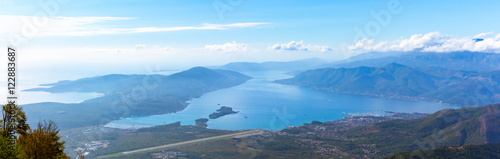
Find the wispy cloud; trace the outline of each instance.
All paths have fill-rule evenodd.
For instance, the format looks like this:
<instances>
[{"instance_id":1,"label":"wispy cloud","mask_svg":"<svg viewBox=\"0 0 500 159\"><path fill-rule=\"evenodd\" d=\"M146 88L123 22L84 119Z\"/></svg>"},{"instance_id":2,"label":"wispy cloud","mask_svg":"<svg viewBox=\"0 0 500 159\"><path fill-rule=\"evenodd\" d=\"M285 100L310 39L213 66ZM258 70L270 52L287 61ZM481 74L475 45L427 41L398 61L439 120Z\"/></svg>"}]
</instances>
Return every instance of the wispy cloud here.
<instances>
[{"instance_id":1,"label":"wispy cloud","mask_svg":"<svg viewBox=\"0 0 500 159\"><path fill-rule=\"evenodd\" d=\"M242 23L222 24L213 24L205 23L200 26L194 26L174 27L162 27L164 28L158 27L145 27L126 29L114 29L116 30L128 33L136 33L155 32L176 31L187 30L224 30L232 28L240 28L253 27L266 24L270 24L268 23Z\"/></svg>"},{"instance_id":2,"label":"wispy cloud","mask_svg":"<svg viewBox=\"0 0 500 159\"><path fill-rule=\"evenodd\" d=\"M145 44L138 44L132 47L109 48L74 48L72 49L85 50L86 52L103 53L128 53L132 54L141 53L155 54L170 53L175 53L175 52L184 50L186 49L182 49L162 46L155 45L151 47Z\"/></svg>"},{"instance_id":3,"label":"wispy cloud","mask_svg":"<svg viewBox=\"0 0 500 159\"><path fill-rule=\"evenodd\" d=\"M299 42L293 41L292 41L288 43L282 43L274 44L273 46L269 47L274 50L278 50L297 51L311 51L328 52L333 51L333 49L327 46L316 45L312 45L308 44L309 45L304 45L303 41L297 41Z\"/></svg>"},{"instance_id":4,"label":"wispy cloud","mask_svg":"<svg viewBox=\"0 0 500 159\"><path fill-rule=\"evenodd\" d=\"M383 41L376 43L374 39L365 39L361 40L354 45L348 47L348 50L359 53L376 51L380 52L393 51L411 51L434 52L442 52L465 51L490 52L500 53L500 33L493 37L493 33L483 33L470 37L457 37L449 35L443 35L438 32L432 32L425 34L416 34L407 39L403 39L391 41ZM481 38L483 41L474 40L474 38Z\"/></svg>"},{"instance_id":5,"label":"wispy cloud","mask_svg":"<svg viewBox=\"0 0 500 159\"><path fill-rule=\"evenodd\" d=\"M241 43L237 43L234 41L219 45L205 45L205 47L204 48L208 50L222 52L242 52L247 51L248 45L249 44Z\"/></svg>"},{"instance_id":6,"label":"wispy cloud","mask_svg":"<svg viewBox=\"0 0 500 159\"><path fill-rule=\"evenodd\" d=\"M1 21L11 25L0 25L0 34L17 33L22 33L22 29L24 29L26 25L33 25L32 22L47 22L47 25L40 28L36 28L38 32L37 36L87 36L98 35L121 34L146 33L157 32L179 31L186 30L224 30L234 28L240 28L255 27L271 23L263 22L240 23L222 24L213 24L205 23L198 26L187 26L165 27L159 27L155 26L149 27L123 28L117 28L112 25L97 25L98 23L102 23L123 20L130 20L135 18L125 17L62 17L48 18L44 17L22 16L0 15L0 21Z\"/></svg>"}]
</instances>

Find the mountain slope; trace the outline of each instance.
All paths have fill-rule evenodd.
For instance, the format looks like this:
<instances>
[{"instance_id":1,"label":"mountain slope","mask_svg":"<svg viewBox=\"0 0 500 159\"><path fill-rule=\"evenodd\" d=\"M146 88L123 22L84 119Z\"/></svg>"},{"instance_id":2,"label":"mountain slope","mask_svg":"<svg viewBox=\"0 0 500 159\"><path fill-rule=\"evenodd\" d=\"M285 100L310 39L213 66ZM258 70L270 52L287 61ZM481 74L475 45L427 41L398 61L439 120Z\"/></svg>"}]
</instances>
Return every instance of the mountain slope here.
<instances>
[{"instance_id":1,"label":"mountain slope","mask_svg":"<svg viewBox=\"0 0 500 159\"><path fill-rule=\"evenodd\" d=\"M410 159L429 158L452 159L462 159L481 158L485 158L483 159L489 158L493 159L494 158L500 158L500 144L485 144L483 145L478 145L454 146L445 146L431 150L420 151L412 152L404 152L393 155L386 157L386 159Z\"/></svg>"},{"instance_id":2,"label":"mountain slope","mask_svg":"<svg viewBox=\"0 0 500 159\"><path fill-rule=\"evenodd\" d=\"M376 144L380 152L384 155L388 155L395 152L409 151L413 151L421 149L430 149L443 146L453 146L474 145L490 143L500 143L500 141L497 136L500 136L500 125L498 124L500 120L500 104L489 105L489 106L474 108L470 107L466 107L454 110L450 109L446 109L435 113L423 118L414 120L394 120L378 123L372 125L355 128L344 132L348 137L358 139L353 143Z\"/></svg>"},{"instance_id":3,"label":"mountain slope","mask_svg":"<svg viewBox=\"0 0 500 159\"><path fill-rule=\"evenodd\" d=\"M459 105L481 105L494 103L500 101L497 96L500 92L500 87L499 83L500 71L483 72L467 71L458 71L440 68L420 68L418 69L395 63L391 63L382 67L373 67L341 68L336 69L332 68L328 68L305 71L290 79L278 80L277 83L295 85L325 90L357 94L369 95L388 98L415 99L438 101Z\"/></svg>"}]
</instances>

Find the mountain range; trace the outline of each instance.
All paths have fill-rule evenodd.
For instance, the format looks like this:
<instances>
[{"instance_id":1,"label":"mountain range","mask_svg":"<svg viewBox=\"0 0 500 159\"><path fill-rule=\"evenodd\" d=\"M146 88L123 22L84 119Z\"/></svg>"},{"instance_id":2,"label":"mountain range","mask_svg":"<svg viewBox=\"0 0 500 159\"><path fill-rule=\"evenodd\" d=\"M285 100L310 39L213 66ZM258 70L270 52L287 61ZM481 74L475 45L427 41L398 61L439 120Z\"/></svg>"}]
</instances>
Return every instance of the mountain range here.
<instances>
[{"instance_id":1,"label":"mountain range","mask_svg":"<svg viewBox=\"0 0 500 159\"><path fill-rule=\"evenodd\" d=\"M348 59L332 63L322 65L322 67L347 68L354 68L363 66L374 67L378 67L393 63L397 63L413 67L437 67L454 70L475 71L491 71L500 69L500 54L479 52L472 52L464 51L462 52L451 52L447 53L433 52L389 52L385 53L375 52L367 53L352 57Z\"/></svg>"},{"instance_id":2,"label":"mountain range","mask_svg":"<svg viewBox=\"0 0 500 159\"><path fill-rule=\"evenodd\" d=\"M500 79L500 71L490 71L486 72L470 71L461 71L436 67L416 68L409 67L398 63L391 63L381 67L368 67L364 66L353 68L325 68L306 71L301 73L290 79L277 80L276 83L294 85L339 92L367 95L388 98L393 98L423 100L436 101L448 103L456 105L480 105L491 104L500 101L500 86L498 82Z\"/></svg>"},{"instance_id":3,"label":"mountain range","mask_svg":"<svg viewBox=\"0 0 500 159\"><path fill-rule=\"evenodd\" d=\"M458 109L445 109L432 114L406 113L410 118L381 116L352 116L337 121L315 122L278 131L266 131L261 135L219 140L168 150L181 153L190 158L242 158L251 156L257 158L352 158L413 157L421 151L431 157L472 155L480 151L479 155L494 156L499 154L495 151L498 146L490 143L500 143L500 104L492 104L500 101L500 75L498 54L467 52L441 53L397 52L388 53L370 53L354 57L344 61L329 63L316 59L282 62L249 63L245 62L231 63L216 68L232 70L228 71L198 67L169 76L157 75L108 75L42 85L48 88L36 88L25 91L68 92L95 92L104 93L103 97L88 100L78 104L41 103L24 106L30 117L40 118L49 116L64 129L102 124L124 117L167 113L183 110L186 106L185 101L200 96L204 93L237 85L251 78L233 71L288 71L296 74L293 78L274 81L277 83L294 85L324 90L381 97L442 102L460 106L487 105L482 107L465 107ZM185 141L178 138L193 139L203 137L203 132L229 133L231 131L214 130L196 126L181 126L179 122L173 124L141 129L134 131L100 132L110 143L110 148L104 148L93 153L107 154L169 143ZM139 156L144 158L151 157L159 151L130 155L130 159ZM139 143L128 147L130 142Z\"/></svg>"},{"instance_id":4,"label":"mountain range","mask_svg":"<svg viewBox=\"0 0 500 159\"><path fill-rule=\"evenodd\" d=\"M242 72L251 71L304 71L310 69L317 68L322 65L326 63L326 61L316 58L312 58L310 59L298 60L294 61L284 62L264 62L260 63L254 62L234 62L218 67L214 68L229 70Z\"/></svg>"}]
</instances>

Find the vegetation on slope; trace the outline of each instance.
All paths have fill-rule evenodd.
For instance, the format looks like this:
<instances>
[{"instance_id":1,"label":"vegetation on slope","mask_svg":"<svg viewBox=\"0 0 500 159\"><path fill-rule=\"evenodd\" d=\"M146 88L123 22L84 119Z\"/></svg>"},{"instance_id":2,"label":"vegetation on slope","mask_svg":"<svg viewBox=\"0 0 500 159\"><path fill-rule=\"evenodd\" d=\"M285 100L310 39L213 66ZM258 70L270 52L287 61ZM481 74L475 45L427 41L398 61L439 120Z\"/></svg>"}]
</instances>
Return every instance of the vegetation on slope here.
<instances>
[{"instance_id":1,"label":"vegetation on slope","mask_svg":"<svg viewBox=\"0 0 500 159\"><path fill-rule=\"evenodd\" d=\"M436 158L443 159L467 159L476 158L489 159L500 158L500 146L499 142L494 144L473 145L457 146L445 146L431 150L418 151L412 152L404 152L393 155L386 157L386 159L418 159L431 158L438 159Z\"/></svg>"}]
</instances>

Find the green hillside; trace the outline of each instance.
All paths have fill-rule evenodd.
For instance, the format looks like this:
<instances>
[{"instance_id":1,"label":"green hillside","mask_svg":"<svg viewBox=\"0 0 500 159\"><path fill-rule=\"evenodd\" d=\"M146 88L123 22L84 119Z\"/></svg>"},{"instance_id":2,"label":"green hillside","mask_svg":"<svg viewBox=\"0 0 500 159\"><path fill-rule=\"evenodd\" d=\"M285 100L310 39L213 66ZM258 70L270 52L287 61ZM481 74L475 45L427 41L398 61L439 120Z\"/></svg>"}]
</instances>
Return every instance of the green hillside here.
<instances>
[{"instance_id":1,"label":"green hillside","mask_svg":"<svg viewBox=\"0 0 500 159\"><path fill-rule=\"evenodd\" d=\"M474 158L489 159L500 158L500 144L496 143L496 144L473 145L459 146L445 146L431 150L420 151L410 152L404 152L389 156L384 159L422 159L426 158L439 159L469 159Z\"/></svg>"}]
</instances>

